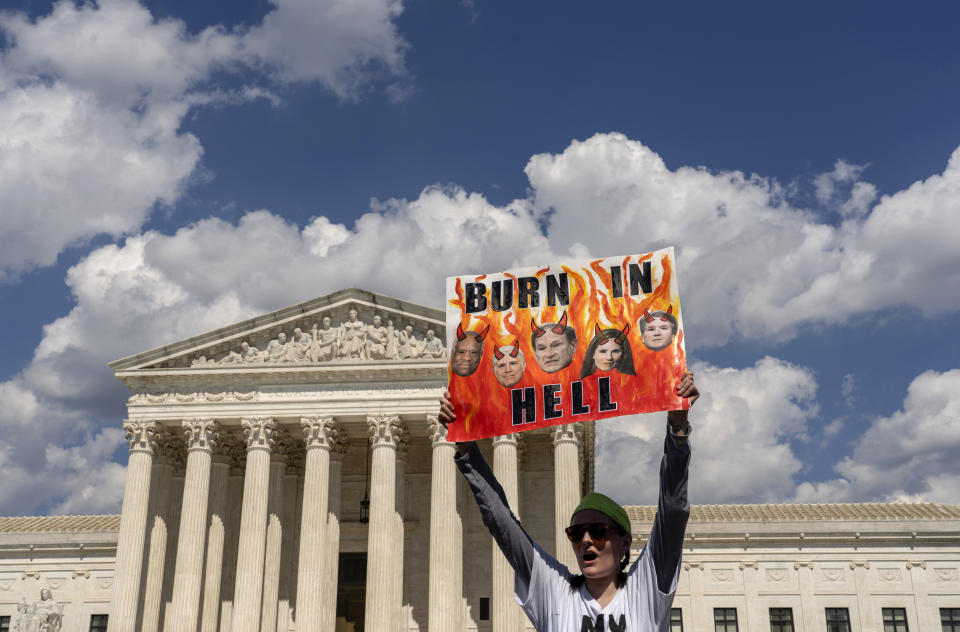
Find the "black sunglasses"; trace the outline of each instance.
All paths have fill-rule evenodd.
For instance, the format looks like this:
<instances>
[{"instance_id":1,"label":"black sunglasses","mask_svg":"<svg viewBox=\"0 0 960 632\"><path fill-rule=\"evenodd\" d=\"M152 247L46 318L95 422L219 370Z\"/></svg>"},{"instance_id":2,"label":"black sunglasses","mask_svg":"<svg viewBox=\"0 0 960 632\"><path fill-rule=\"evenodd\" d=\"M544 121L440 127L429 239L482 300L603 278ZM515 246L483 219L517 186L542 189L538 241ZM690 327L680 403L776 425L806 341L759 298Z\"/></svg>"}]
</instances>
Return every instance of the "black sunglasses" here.
<instances>
[{"instance_id":1,"label":"black sunglasses","mask_svg":"<svg viewBox=\"0 0 960 632\"><path fill-rule=\"evenodd\" d=\"M569 540L574 543L579 543L587 532L596 545L600 547L605 543L611 530L615 534L619 531L610 525L603 523L582 523L566 527L565 532Z\"/></svg>"}]
</instances>

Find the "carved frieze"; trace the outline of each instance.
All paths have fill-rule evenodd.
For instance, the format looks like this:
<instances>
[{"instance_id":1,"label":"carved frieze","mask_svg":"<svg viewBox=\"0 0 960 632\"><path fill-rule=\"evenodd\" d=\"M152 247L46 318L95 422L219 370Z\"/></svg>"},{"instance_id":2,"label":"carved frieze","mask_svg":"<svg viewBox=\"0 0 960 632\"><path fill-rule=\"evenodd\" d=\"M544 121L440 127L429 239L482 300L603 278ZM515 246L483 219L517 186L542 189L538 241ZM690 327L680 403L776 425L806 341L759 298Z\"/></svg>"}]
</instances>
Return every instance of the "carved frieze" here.
<instances>
[{"instance_id":1,"label":"carved frieze","mask_svg":"<svg viewBox=\"0 0 960 632\"><path fill-rule=\"evenodd\" d=\"M940 582L957 582L960 578L960 571L956 568L937 568L934 569L936 580Z\"/></svg>"},{"instance_id":2,"label":"carved frieze","mask_svg":"<svg viewBox=\"0 0 960 632\"><path fill-rule=\"evenodd\" d=\"M773 582L786 582L788 579L788 570L781 568L774 568L772 569L766 569L766 575L767 579Z\"/></svg>"},{"instance_id":3,"label":"carved frieze","mask_svg":"<svg viewBox=\"0 0 960 632\"><path fill-rule=\"evenodd\" d=\"M393 320L375 313L369 323L360 319L358 310L351 307L346 318L335 325L330 315L324 315L317 321L306 321L288 332L278 331L260 347L251 340L243 340L227 349L207 352L190 358L190 367L217 367L239 365L314 364L349 360L375 360L442 359L446 357L444 342L433 329L427 329L419 336L413 324L397 327Z\"/></svg>"}]
</instances>

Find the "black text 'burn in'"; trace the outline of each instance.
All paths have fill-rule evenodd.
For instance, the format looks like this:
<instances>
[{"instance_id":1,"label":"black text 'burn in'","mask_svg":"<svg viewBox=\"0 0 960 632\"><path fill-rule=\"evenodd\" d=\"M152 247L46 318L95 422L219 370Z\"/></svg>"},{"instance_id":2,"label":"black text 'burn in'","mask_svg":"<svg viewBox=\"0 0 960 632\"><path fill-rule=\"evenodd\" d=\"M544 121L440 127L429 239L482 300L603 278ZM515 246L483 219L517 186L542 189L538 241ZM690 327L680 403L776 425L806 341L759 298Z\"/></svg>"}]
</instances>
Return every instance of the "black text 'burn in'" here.
<instances>
[{"instance_id":1,"label":"black text 'burn in'","mask_svg":"<svg viewBox=\"0 0 960 632\"><path fill-rule=\"evenodd\" d=\"M569 280L566 273L546 274L542 284L538 277L517 277L515 294L513 279L498 280L490 283L490 293L489 306L494 310L500 312L509 310L515 306L519 309L539 308L541 304L541 285L545 294L546 306L553 307L557 305L568 306L570 302ZM648 260L639 264L633 263L628 264L625 271L621 266L610 266L611 284L610 290L612 298L623 298L625 281L630 295L649 294L652 290L652 280L651 265ZM466 282L465 287L465 314L484 313L488 309L487 284L482 282Z\"/></svg>"}]
</instances>

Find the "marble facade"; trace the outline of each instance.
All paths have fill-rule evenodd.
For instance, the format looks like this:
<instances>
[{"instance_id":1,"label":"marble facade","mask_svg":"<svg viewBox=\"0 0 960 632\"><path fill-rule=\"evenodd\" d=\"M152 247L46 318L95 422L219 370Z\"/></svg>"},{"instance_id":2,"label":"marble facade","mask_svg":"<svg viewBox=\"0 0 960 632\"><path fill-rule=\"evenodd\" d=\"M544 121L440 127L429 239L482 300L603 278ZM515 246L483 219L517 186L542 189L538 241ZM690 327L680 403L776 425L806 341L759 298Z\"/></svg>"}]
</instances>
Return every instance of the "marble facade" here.
<instances>
[{"instance_id":1,"label":"marble facade","mask_svg":"<svg viewBox=\"0 0 960 632\"><path fill-rule=\"evenodd\" d=\"M37 602L47 587L61 606L63 632L85 632L106 613L111 631L289 632L299 630L391 632L522 632L530 627L512 599L512 573L487 532L452 459L454 449L436 419L437 399L446 382L443 312L359 290L345 290L111 363L112 370L131 391L124 427L130 454L121 516L0 518L0 620L16 621L19 604ZM960 608L960 508L944 505L879 505L757 505L693 507L676 601L685 630L713 630L713 608L736 608L739 630L769 630L768 608L791 607L795 630L824 630L823 608L848 607L854 632L878 629L882 607L906 608L910 630L938 630L939 608ZM531 537L564 560L569 548L559 529L578 499L593 486L593 426L585 423L501 437L480 444ZM630 507L637 555L649 531L654 507Z\"/></svg>"}]
</instances>

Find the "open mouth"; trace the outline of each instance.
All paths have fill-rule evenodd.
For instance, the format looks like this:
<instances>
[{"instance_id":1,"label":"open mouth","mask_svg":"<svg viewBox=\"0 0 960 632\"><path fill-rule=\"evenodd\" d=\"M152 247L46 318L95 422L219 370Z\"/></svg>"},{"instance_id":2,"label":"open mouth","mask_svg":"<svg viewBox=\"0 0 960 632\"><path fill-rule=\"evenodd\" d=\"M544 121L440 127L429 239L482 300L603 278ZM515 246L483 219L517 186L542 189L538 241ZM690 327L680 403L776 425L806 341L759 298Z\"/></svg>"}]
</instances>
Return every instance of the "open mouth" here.
<instances>
[{"instance_id":1,"label":"open mouth","mask_svg":"<svg viewBox=\"0 0 960 632\"><path fill-rule=\"evenodd\" d=\"M582 558L584 562L591 562L597 559L598 556L596 552L592 551L587 551L583 553Z\"/></svg>"}]
</instances>

